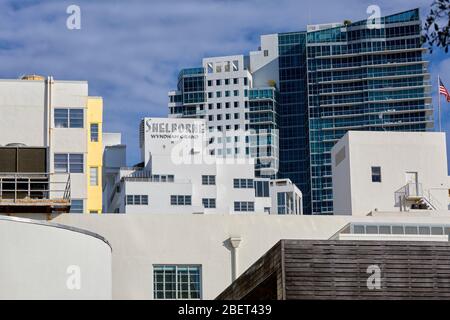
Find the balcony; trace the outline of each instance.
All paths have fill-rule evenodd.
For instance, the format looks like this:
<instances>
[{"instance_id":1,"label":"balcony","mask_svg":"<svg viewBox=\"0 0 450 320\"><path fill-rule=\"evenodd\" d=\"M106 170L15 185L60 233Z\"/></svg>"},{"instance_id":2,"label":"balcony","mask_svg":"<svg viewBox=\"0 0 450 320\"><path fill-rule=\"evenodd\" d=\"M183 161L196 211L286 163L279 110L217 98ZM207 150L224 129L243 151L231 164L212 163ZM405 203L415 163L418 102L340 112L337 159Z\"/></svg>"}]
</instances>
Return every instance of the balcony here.
<instances>
[{"instance_id":1,"label":"balcony","mask_svg":"<svg viewBox=\"0 0 450 320\"><path fill-rule=\"evenodd\" d=\"M36 213L69 212L71 203L71 197L70 174L32 173L0 173L0 213Z\"/></svg>"}]
</instances>

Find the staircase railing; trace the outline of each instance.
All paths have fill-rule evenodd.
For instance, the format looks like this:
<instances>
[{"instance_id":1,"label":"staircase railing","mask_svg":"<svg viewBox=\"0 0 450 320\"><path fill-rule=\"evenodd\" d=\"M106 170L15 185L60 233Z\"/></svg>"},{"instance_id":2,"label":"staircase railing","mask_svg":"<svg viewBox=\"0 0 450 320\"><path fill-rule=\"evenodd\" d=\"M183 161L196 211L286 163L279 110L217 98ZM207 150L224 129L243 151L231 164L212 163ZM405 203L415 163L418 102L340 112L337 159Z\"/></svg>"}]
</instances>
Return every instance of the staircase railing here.
<instances>
[{"instance_id":1,"label":"staircase railing","mask_svg":"<svg viewBox=\"0 0 450 320\"><path fill-rule=\"evenodd\" d=\"M408 183L393 193L394 194L396 205L399 205L401 211L404 211L408 209L406 202L409 201L421 201L427 205L431 210L438 210L443 207L436 198L432 196L429 189L425 194L421 183Z\"/></svg>"}]
</instances>

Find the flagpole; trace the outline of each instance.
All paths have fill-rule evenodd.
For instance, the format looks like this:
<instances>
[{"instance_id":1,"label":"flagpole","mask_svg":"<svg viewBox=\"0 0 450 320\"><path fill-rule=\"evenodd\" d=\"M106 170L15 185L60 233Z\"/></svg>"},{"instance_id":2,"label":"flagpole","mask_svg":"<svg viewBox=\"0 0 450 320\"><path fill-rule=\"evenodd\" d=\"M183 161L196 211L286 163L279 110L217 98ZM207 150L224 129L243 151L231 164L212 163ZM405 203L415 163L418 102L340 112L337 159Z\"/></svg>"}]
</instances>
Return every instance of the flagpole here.
<instances>
[{"instance_id":1,"label":"flagpole","mask_svg":"<svg viewBox=\"0 0 450 320\"><path fill-rule=\"evenodd\" d=\"M440 77L438 74L438 114L439 128L439 132L442 132L441 121L441 105L440 82Z\"/></svg>"}]
</instances>

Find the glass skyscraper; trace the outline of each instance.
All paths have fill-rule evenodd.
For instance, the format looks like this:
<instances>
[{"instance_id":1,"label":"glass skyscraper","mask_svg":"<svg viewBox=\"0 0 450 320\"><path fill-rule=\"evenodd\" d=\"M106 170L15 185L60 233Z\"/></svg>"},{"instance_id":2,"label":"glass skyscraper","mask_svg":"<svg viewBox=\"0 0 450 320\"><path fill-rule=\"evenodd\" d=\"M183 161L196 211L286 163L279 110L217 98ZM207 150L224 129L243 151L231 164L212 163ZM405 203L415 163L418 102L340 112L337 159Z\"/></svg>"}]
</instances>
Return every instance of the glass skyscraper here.
<instances>
[{"instance_id":1,"label":"glass skyscraper","mask_svg":"<svg viewBox=\"0 0 450 320\"><path fill-rule=\"evenodd\" d=\"M304 212L311 213L310 188L309 142L308 135L308 112L307 95L306 42L307 32L295 32L293 33L284 33L278 34L279 74L279 82L280 98L279 105L280 123L279 127L280 133L280 166L279 177L288 178L292 180L302 192L303 196Z\"/></svg>"},{"instance_id":2,"label":"glass skyscraper","mask_svg":"<svg viewBox=\"0 0 450 320\"><path fill-rule=\"evenodd\" d=\"M433 112L427 63L423 58L425 49L421 47L419 10L415 9L402 13L381 18L377 25L367 20L328 28L307 32L307 54L308 99L309 119L309 141L311 180L311 194L312 214L328 214L333 212L333 204L330 149L349 130L426 131L433 128Z\"/></svg>"},{"instance_id":3,"label":"glass skyscraper","mask_svg":"<svg viewBox=\"0 0 450 320\"><path fill-rule=\"evenodd\" d=\"M257 176L265 169L266 175L291 179L303 193L304 214L329 214L333 213L333 200L330 151L334 144L349 130L427 131L433 129L433 108L431 103L430 76L423 56L426 50L421 45L421 24L418 8L371 21L367 20L323 25L309 25L306 31L265 35L261 37L261 48L247 56L216 57L204 59L202 68L185 69L180 74L178 90L169 93L170 99L169 106L171 116L196 117L207 119L209 127L223 129L236 127L258 133L249 135L247 153L257 158ZM227 124L227 114L232 108L226 106L233 106L243 114L239 121ZM269 129L268 133L260 134L261 129ZM232 98L227 92L238 92Z\"/></svg>"}]
</instances>

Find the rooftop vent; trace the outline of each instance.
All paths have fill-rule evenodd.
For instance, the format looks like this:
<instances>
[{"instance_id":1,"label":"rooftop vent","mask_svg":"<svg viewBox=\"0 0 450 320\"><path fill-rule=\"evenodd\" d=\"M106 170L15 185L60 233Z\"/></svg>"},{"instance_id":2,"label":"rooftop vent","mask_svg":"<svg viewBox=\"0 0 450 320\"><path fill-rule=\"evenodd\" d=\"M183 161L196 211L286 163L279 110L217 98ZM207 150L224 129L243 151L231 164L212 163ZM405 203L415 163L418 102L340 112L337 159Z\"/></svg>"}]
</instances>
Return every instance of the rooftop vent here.
<instances>
[{"instance_id":1,"label":"rooftop vent","mask_svg":"<svg viewBox=\"0 0 450 320\"><path fill-rule=\"evenodd\" d=\"M5 147L26 147L26 144L20 143L8 143L10 144L6 144Z\"/></svg>"},{"instance_id":2,"label":"rooftop vent","mask_svg":"<svg viewBox=\"0 0 450 320\"><path fill-rule=\"evenodd\" d=\"M44 80L46 79L42 76L34 74L29 74L31 75L24 75L19 78L22 80Z\"/></svg>"}]
</instances>

